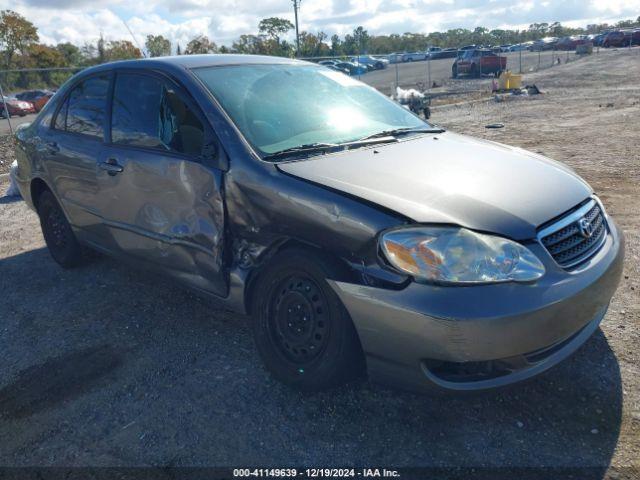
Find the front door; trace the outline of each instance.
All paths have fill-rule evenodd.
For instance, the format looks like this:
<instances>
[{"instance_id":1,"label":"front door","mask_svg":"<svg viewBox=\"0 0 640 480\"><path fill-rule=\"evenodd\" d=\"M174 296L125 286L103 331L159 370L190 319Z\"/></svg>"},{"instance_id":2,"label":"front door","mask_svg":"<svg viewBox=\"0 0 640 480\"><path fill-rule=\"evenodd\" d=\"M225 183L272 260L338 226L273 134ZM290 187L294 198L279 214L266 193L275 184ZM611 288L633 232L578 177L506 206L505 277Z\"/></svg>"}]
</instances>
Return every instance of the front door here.
<instances>
[{"instance_id":1,"label":"front door","mask_svg":"<svg viewBox=\"0 0 640 480\"><path fill-rule=\"evenodd\" d=\"M227 280L223 267L224 209L222 190L223 172L211 166L209 160L213 135L198 108L182 88L163 76L146 73L122 71L116 73L113 94L109 142L102 152L97 175L104 222L113 249L158 268L196 288L222 296L227 295Z\"/></svg>"}]
</instances>

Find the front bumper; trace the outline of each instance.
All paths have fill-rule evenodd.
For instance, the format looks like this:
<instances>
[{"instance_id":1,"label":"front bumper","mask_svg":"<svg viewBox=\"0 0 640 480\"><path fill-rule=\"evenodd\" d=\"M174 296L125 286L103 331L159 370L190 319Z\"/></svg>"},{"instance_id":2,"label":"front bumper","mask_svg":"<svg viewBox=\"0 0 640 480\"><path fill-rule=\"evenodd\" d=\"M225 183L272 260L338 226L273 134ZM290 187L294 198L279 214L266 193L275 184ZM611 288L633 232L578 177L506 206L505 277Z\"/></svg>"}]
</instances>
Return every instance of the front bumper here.
<instances>
[{"instance_id":1,"label":"front bumper","mask_svg":"<svg viewBox=\"0 0 640 480\"><path fill-rule=\"evenodd\" d=\"M593 257L576 269L569 272L558 267L540 244L526 245L545 262L546 274L534 284L507 283L476 286L443 286L412 283L402 290L393 290L333 281L332 286L349 312L358 332L372 379L408 388L435 387L451 390L478 390L502 386L529 378L553 366L578 349L597 328L618 285L623 268L624 239L612 219L608 218L610 232L604 245ZM473 372L466 376L459 373L469 370Z\"/></svg>"}]
</instances>

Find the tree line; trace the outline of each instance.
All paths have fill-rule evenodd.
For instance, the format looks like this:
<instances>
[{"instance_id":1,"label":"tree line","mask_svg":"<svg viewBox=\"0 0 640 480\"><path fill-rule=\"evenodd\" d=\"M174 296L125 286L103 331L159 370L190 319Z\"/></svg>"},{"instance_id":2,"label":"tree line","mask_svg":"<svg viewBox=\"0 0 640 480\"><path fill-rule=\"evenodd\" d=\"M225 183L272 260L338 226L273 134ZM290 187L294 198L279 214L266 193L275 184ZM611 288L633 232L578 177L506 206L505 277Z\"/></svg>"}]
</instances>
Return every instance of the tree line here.
<instances>
[{"instance_id":1,"label":"tree line","mask_svg":"<svg viewBox=\"0 0 640 480\"><path fill-rule=\"evenodd\" d=\"M148 35L144 44L145 56L155 57L176 54L234 53L272 55L290 57L350 56L362 53L377 54L400 52L422 51L432 46L447 48L470 44L487 45L512 44L535 40L548 36L563 36L595 33L614 28L640 27L640 16L634 20L623 20L614 25L594 24L581 28L565 27L558 22L548 23L533 23L526 29L520 30L476 28L472 30L460 28L426 34L408 32L401 34L373 35L361 26L356 27L353 32L342 37L335 35L329 36L321 31L315 33L303 31L299 34L299 52L294 41L286 40L294 26L288 19L275 17L265 18L258 23L258 33L242 35L229 46L219 46L205 35L198 35L183 46L176 44L175 49L169 39L162 35ZM50 46L41 43L35 25L18 13L10 10L2 10L0 14L0 68L3 72L0 76L0 83L5 90L35 88L50 88L60 86L74 72L62 70L28 71L34 69L50 69L70 67L82 68L111 61L143 57L143 52L139 46L128 40L105 40L102 36L94 43L88 42L80 46L68 42Z\"/></svg>"}]
</instances>

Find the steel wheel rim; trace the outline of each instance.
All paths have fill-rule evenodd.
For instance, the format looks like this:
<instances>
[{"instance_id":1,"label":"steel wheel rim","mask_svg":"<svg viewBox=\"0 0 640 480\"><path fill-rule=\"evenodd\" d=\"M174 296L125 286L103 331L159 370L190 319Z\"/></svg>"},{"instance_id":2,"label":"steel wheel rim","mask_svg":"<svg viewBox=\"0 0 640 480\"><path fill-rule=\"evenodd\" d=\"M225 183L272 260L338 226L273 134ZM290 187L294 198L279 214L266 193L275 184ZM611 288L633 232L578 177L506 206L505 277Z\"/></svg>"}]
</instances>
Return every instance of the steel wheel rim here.
<instances>
[{"instance_id":1,"label":"steel wheel rim","mask_svg":"<svg viewBox=\"0 0 640 480\"><path fill-rule=\"evenodd\" d=\"M58 248L64 248L67 241L65 220L59 210L53 208L47 216L47 230L49 239L53 245Z\"/></svg>"},{"instance_id":2,"label":"steel wheel rim","mask_svg":"<svg viewBox=\"0 0 640 480\"><path fill-rule=\"evenodd\" d=\"M322 292L315 282L309 278L299 275L291 275L278 283L271 293L268 312L269 329L272 342L282 357L295 364L302 365L310 363L320 356L325 349L328 342L329 327L327 303Z\"/></svg>"}]
</instances>

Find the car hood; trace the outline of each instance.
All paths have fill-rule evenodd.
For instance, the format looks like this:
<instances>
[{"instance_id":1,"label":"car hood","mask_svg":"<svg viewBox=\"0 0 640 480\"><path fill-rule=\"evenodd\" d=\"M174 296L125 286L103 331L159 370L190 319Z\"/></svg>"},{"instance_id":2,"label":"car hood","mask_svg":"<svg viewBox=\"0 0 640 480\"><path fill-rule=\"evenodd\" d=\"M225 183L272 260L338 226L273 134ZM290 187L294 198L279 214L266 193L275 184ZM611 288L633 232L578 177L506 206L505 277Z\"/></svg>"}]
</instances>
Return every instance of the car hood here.
<instances>
[{"instance_id":1,"label":"car hood","mask_svg":"<svg viewBox=\"0 0 640 480\"><path fill-rule=\"evenodd\" d=\"M278 168L286 173L363 199L394 211L416 222L453 224L476 230L496 233L518 240L535 238L537 227L574 207L592 194L591 187L567 167L540 155L522 149L446 132L439 134L411 138L396 143L316 157L304 160L278 164Z\"/></svg>"}]
</instances>

